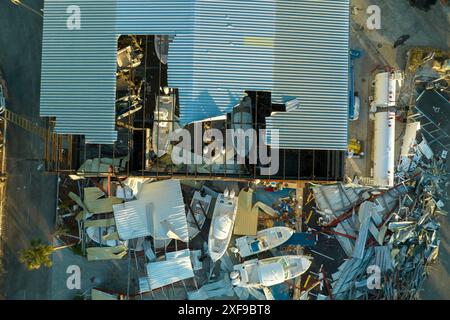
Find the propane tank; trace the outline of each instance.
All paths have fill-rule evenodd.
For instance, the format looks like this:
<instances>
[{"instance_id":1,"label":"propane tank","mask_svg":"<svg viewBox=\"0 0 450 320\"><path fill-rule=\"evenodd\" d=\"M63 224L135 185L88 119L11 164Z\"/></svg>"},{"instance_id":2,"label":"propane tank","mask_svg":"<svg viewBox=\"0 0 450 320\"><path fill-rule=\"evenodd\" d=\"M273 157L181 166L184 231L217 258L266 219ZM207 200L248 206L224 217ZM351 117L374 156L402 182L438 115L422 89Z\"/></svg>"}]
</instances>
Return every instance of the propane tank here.
<instances>
[{"instance_id":1,"label":"propane tank","mask_svg":"<svg viewBox=\"0 0 450 320\"><path fill-rule=\"evenodd\" d=\"M394 107L396 103L396 81L393 73L389 72L383 72L377 74L373 83L374 87L374 99L371 105L372 107L372 111L375 112L375 109L379 107Z\"/></svg>"},{"instance_id":2,"label":"propane tank","mask_svg":"<svg viewBox=\"0 0 450 320\"><path fill-rule=\"evenodd\" d=\"M394 162L395 158L394 150L395 144L395 112L391 111L380 111L375 114L375 121L374 125L375 129L374 134L374 181L375 185L383 187L392 187L394 184L394 172L395 166Z\"/></svg>"}]
</instances>

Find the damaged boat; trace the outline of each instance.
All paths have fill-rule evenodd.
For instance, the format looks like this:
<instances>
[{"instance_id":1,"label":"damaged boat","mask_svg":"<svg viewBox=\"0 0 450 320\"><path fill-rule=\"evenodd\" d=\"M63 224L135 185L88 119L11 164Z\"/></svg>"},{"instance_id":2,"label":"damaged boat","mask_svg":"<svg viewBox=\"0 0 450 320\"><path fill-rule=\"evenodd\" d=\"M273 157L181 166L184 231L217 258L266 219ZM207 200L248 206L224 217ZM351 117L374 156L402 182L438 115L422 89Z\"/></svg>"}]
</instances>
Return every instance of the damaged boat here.
<instances>
[{"instance_id":1,"label":"damaged boat","mask_svg":"<svg viewBox=\"0 0 450 320\"><path fill-rule=\"evenodd\" d=\"M239 254L243 258L263 252L274 248L284 243L291 237L294 232L291 228L278 226L280 227L274 227L262 230L257 232L256 236L246 236L235 239L235 248Z\"/></svg>"},{"instance_id":2,"label":"damaged boat","mask_svg":"<svg viewBox=\"0 0 450 320\"><path fill-rule=\"evenodd\" d=\"M188 211L187 218L189 238L192 239L197 236L204 224L206 220L206 216L210 207L212 199L211 195L205 194L203 196L201 191L196 191L192 199L190 206L190 210Z\"/></svg>"},{"instance_id":3,"label":"damaged boat","mask_svg":"<svg viewBox=\"0 0 450 320\"><path fill-rule=\"evenodd\" d=\"M283 283L285 281L298 277L307 271L311 265L311 261L307 256L299 255L286 255L259 260L253 259L234 266L233 270L230 274L230 278L234 286L241 287L250 287L271 286Z\"/></svg>"},{"instance_id":4,"label":"damaged boat","mask_svg":"<svg viewBox=\"0 0 450 320\"><path fill-rule=\"evenodd\" d=\"M157 108L154 112L154 120L152 138L152 147L157 156L161 157L168 152L168 150L170 143L170 135L174 128L174 119L175 121L174 111L176 98L174 93L166 92L169 94L156 97Z\"/></svg>"},{"instance_id":5,"label":"damaged boat","mask_svg":"<svg viewBox=\"0 0 450 320\"><path fill-rule=\"evenodd\" d=\"M237 212L237 199L234 190L231 191L225 190L224 194L219 194L214 208L208 240L208 246L209 254L213 262L213 263L219 260L224 254L230 242Z\"/></svg>"}]
</instances>

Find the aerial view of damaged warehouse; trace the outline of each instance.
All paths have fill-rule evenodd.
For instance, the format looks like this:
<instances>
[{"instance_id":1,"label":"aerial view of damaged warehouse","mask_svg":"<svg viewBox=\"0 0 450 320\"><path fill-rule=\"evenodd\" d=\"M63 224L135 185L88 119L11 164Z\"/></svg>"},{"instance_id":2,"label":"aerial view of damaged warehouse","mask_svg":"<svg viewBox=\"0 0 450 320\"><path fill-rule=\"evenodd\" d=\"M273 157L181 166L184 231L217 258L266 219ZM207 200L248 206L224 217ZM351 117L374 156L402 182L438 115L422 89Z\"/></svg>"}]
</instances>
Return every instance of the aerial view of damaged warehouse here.
<instances>
[{"instance_id":1,"label":"aerial view of damaged warehouse","mask_svg":"<svg viewBox=\"0 0 450 320\"><path fill-rule=\"evenodd\" d=\"M439 235L448 230L449 167L447 161L450 144L450 45L448 37L450 8L447 1L398 1L330 0L47 0L43 1L3 1L0 5L1 27L11 32L0 36L0 158L0 258L0 297L7 299L150 300L391 300L450 299L448 252L438 250L448 242ZM399 13L410 23L396 24ZM22 21L31 27L23 35Z\"/></svg>"}]
</instances>

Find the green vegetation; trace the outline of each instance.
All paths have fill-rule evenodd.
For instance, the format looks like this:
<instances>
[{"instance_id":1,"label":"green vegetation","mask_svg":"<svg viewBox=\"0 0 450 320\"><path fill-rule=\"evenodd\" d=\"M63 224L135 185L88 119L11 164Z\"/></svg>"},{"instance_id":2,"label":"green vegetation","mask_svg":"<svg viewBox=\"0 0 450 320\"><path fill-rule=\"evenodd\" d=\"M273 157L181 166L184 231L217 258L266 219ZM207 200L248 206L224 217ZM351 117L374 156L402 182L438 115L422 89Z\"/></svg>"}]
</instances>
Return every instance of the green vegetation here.
<instances>
[{"instance_id":1,"label":"green vegetation","mask_svg":"<svg viewBox=\"0 0 450 320\"><path fill-rule=\"evenodd\" d=\"M19 257L20 262L24 264L29 270L34 270L39 269L43 265L50 268L52 265L51 255L54 251L69 247L73 245L67 245L58 247L54 247L50 245L45 244L40 240L32 240L30 243L30 247L21 251L20 258Z\"/></svg>"}]
</instances>

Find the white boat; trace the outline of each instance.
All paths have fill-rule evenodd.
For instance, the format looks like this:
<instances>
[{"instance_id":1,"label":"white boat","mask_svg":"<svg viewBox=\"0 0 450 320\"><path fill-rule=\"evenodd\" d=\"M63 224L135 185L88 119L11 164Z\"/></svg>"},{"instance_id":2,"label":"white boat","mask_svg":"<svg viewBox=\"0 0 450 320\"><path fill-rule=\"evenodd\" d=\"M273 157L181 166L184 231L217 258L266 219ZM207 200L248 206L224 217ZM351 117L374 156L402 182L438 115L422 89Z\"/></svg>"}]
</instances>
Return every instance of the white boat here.
<instances>
[{"instance_id":1,"label":"white boat","mask_svg":"<svg viewBox=\"0 0 450 320\"><path fill-rule=\"evenodd\" d=\"M256 259L250 260L238 265L233 266L233 270L230 274L230 278L234 286L243 287L251 287L272 286L282 283L287 280L295 278L301 275L308 270L312 262L308 257L300 255L284 255L260 260Z\"/></svg>"},{"instance_id":2,"label":"white boat","mask_svg":"<svg viewBox=\"0 0 450 320\"><path fill-rule=\"evenodd\" d=\"M210 230L209 232L208 243L209 254L213 262L213 263L219 260L224 254L230 242L237 212L237 199L233 190L229 194L227 190L223 194L219 194L216 201L212 218Z\"/></svg>"},{"instance_id":3,"label":"white boat","mask_svg":"<svg viewBox=\"0 0 450 320\"><path fill-rule=\"evenodd\" d=\"M189 238L192 239L200 233L199 227L202 228L206 219L205 214L207 214L212 200L212 196L207 194L202 197L201 192L196 191L192 199L190 206L192 210L188 210L187 216L188 230Z\"/></svg>"},{"instance_id":4,"label":"white boat","mask_svg":"<svg viewBox=\"0 0 450 320\"><path fill-rule=\"evenodd\" d=\"M176 101L175 95L173 93L171 94L158 96L156 99L157 107L154 113L154 120L152 138L152 146L155 153L160 157L167 153L170 143L170 135L173 130L175 101Z\"/></svg>"},{"instance_id":5,"label":"white boat","mask_svg":"<svg viewBox=\"0 0 450 320\"><path fill-rule=\"evenodd\" d=\"M166 35L155 35L154 42L155 51L158 58L162 64L167 64L168 58L169 45L172 40L170 36Z\"/></svg>"},{"instance_id":6,"label":"white boat","mask_svg":"<svg viewBox=\"0 0 450 320\"><path fill-rule=\"evenodd\" d=\"M246 236L235 239L235 245L241 257L245 258L246 257L266 251L274 248L284 243L291 237L294 232L291 228L278 226L280 227L274 227L262 230L257 232L256 236Z\"/></svg>"}]
</instances>

